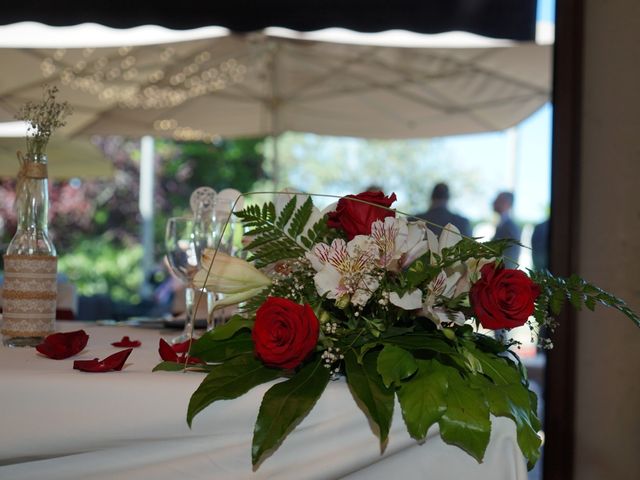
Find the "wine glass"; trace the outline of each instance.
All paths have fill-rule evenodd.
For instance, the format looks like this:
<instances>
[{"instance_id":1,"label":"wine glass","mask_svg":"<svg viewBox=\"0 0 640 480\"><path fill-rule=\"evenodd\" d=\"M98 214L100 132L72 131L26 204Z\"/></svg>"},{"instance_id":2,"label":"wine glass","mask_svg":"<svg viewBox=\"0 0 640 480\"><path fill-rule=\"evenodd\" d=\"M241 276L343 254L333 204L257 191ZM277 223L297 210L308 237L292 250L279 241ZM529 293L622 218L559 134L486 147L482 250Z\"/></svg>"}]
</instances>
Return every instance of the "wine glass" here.
<instances>
[{"instance_id":1,"label":"wine glass","mask_svg":"<svg viewBox=\"0 0 640 480\"><path fill-rule=\"evenodd\" d=\"M212 226L209 237L209 247L229 255L233 254L234 245L235 219L232 214L236 197L227 198L224 189L216 198L215 203L215 207L211 218ZM208 306L207 331L211 331L218 325L224 322L222 315L216 319L217 310L217 302L223 295L208 288L207 292Z\"/></svg>"},{"instance_id":2,"label":"wine glass","mask_svg":"<svg viewBox=\"0 0 640 480\"><path fill-rule=\"evenodd\" d=\"M172 339L172 343L180 343L192 338L194 326L194 303L196 291L193 284L193 279L200 267L200 258L206 239L201 235L193 217L172 217L167 220L165 238L166 257L171 271L185 286L185 297L186 317L184 329L181 335Z\"/></svg>"}]
</instances>

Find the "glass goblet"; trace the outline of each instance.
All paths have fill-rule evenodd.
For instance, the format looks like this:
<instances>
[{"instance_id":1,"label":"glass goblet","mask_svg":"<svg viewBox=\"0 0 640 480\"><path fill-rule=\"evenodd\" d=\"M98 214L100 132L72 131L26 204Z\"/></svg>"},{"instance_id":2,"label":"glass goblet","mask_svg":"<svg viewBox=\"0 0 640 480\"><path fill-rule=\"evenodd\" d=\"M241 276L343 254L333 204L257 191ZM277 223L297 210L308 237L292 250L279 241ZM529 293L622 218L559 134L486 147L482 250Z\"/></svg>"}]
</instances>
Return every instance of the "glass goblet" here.
<instances>
[{"instance_id":1,"label":"glass goblet","mask_svg":"<svg viewBox=\"0 0 640 480\"><path fill-rule=\"evenodd\" d=\"M234 231L235 223L234 218L231 212L233 205L233 201L225 201L216 197L216 208L212 220L209 238L209 247L229 255L233 254ZM216 319L218 312L218 301L223 295L208 288L207 292L208 308L207 331L211 331L217 326L225 322L221 313Z\"/></svg>"},{"instance_id":2,"label":"glass goblet","mask_svg":"<svg viewBox=\"0 0 640 480\"><path fill-rule=\"evenodd\" d=\"M167 220L165 238L166 257L171 271L185 286L185 303L186 317L184 329L181 335L172 339L172 343L180 343L192 338L194 326L194 303L196 290L193 284L193 278L199 269L201 248L198 238L194 233L195 222L192 217L172 217Z\"/></svg>"}]
</instances>

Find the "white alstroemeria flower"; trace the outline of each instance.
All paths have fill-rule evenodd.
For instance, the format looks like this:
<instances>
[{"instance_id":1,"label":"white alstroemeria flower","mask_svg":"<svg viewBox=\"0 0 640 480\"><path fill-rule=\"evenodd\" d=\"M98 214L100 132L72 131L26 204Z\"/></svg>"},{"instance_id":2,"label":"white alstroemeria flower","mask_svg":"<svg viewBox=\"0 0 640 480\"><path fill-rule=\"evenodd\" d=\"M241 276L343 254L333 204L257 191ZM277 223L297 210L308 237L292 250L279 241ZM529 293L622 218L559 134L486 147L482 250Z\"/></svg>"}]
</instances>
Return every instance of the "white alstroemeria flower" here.
<instances>
[{"instance_id":1,"label":"white alstroemeria flower","mask_svg":"<svg viewBox=\"0 0 640 480\"><path fill-rule=\"evenodd\" d=\"M452 322L461 325L465 323L465 316L460 312L456 312L450 311L436 304L439 301L440 297L451 298L455 295L456 285L462 275L458 272L448 275L442 270L435 279L431 281L427 287L427 295L422 306L422 313L433 321L438 328L442 328L442 322Z\"/></svg>"},{"instance_id":2,"label":"white alstroemeria flower","mask_svg":"<svg viewBox=\"0 0 640 480\"><path fill-rule=\"evenodd\" d=\"M391 270L397 270L397 261L403 253L403 248L405 245L408 232L406 221L393 217L387 217L382 220L376 220L371 225L371 237L378 248L379 254L379 266Z\"/></svg>"},{"instance_id":3,"label":"white alstroemeria flower","mask_svg":"<svg viewBox=\"0 0 640 480\"><path fill-rule=\"evenodd\" d=\"M396 291L389 294L389 300L392 304L397 306L405 310L414 310L422 308L422 291L416 288L415 290L405 293L401 298Z\"/></svg>"},{"instance_id":4,"label":"white alstroemeria flower","mask_svg":"<svg viewBox=\"0 0 640 480\"><path fill-rule=\"evenodd\" d=\"M247 261L224 253L219 250L216 254L214 249L205 249L202 258L202 268L195 274L193 282L196 287L209 289L214 292L224 294L223 298L217 302L217 307L221 307L236 304L246 300L256 295L271 284L271 279Z\"/></svg>"},{"instance_id":5,"label":"white alstroemeria flower","mask_svg":"<svg viewBox=\"0 0 640 480\"><path fill-rule=\"evenodd\" d=\"M412 264L416 260L425 254L429 249L429 245L425 238L426 225L422 222L410 222L408 225L408 232L406 244L407 248L400 262L401 268L405 268Z\"/></svg>"},{"instance_id":6,"label":"white alstroemeria flower","mask_svg":"<svg viewBox=\"0 0 640 480\"><path fill-rule=\"evenodd\" d=\"M480 279L480 270L486 265L495 262L495 258L488 259L484 258L477 259L475 258L471 258L454 268L461 273L461 277L456 286L456 290L453 296L458 296L464 293L468 293L471 289L471 285Z\"/></svg>"},{"instance_id":7,"label":"white alstroemeria flower","mask_svg":"<svg viewBox=\"0 0 640 480\"><path fill-rule=\"evenodd\" d=\"M371 232L371 236L378 247L380 252L379 265L384 268L391 271L398 271L411 263L425 253L428 249L428 245L424 238L424 227L416 223L409 223L405 218L399 217L387 217L383 220L377 220L372 223Z\"/></svg>"},{"instance_id":8,"label":"white alstroemeria flower","mask_svg":"<svg viewBox=\"0 0 640 480\"><path fill-rule=\"evenodd\" d=\"M463 239L457 227L449 223L443 227L439 239L431 230L427 229L427 239L429 250L436 254L441 255L442 250L453 246ZM432 264L436 262L432 257Z\"/></svg>"},{"instance_id":9,"label":"white alstroemeria flower","mask_svg":"<svg viewBox=\"0 0 640 480\"><path fill-rule=\"evenodd\" d=\"M379 285L379 281L372 273L378 258L378 250L376 245L370 237L359 235L347 243L342 239L335 239L330 246L323 243L317 244L306 255L317 274L313 278L319 295L324 295L341 303L348 301L355 305L364 306Z\"/></svg>"}]
</instances>

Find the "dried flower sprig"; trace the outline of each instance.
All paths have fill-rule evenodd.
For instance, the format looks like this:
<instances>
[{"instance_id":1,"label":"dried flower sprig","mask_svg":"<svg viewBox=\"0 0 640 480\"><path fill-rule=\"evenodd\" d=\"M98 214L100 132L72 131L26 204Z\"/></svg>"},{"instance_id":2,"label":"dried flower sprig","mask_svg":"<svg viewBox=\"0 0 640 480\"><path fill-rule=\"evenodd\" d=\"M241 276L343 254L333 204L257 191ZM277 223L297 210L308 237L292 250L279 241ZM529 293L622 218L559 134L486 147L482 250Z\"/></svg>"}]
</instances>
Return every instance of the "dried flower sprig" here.
<instances>
[{"instance_id":1,"label":"dried flower sprig","mask_svg":"<svg viewBox=\"0 0 640 480\"><path fill-rule=\"evenodd\" d=\"M26 140L27 148L27 155L32 158L36 155L42 155L44 153L52 132L66 124L65 118L72 113L72 109L68 102L60 102L56 101L56 96L58 92L58 87L46 85L43 88L43 97L41 102L37 103L29 101L21 108L16 115L16 119L24 121L28 123Z\"/></svg>"}]
</instances>

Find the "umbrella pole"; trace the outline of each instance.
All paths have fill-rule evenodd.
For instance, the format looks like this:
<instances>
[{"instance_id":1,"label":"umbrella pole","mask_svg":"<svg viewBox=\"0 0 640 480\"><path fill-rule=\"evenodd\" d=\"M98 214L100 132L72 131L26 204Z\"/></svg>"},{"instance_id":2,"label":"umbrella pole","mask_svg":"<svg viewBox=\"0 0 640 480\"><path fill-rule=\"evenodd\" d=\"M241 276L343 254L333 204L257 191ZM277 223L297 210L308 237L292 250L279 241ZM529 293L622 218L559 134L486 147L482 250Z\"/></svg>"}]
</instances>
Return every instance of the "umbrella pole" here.
<instances>
[{"instance_id":1,"label":"umbrella pole","mask_svg":"<svg viewBox=\"0 0 640 480\"><path fill-rule=\"evenodd\" d=\"M277 191L279 187L279 151L278 147L279 139L279 135L274 133L271 137L272 141L272 179L273 183L274 191Z\"/></svg>"},{"instance_id":2,"label":"umbrella pole","mask_svg":"<svg viewBox=\"0 0 640 480\"><path fill-rule=\"evenodd\" d=\"M154 138L151 136L143 136L141 142L140 184L139 197L139 208L142 220L141 229L141 241L143 249L142 265L143 273L143 281L140 290L141 297L144 299L149 297L153 294L149 280L154 264L154 200L155 166L154 158L155 154Z\"/></svg>"}]
</instances>

